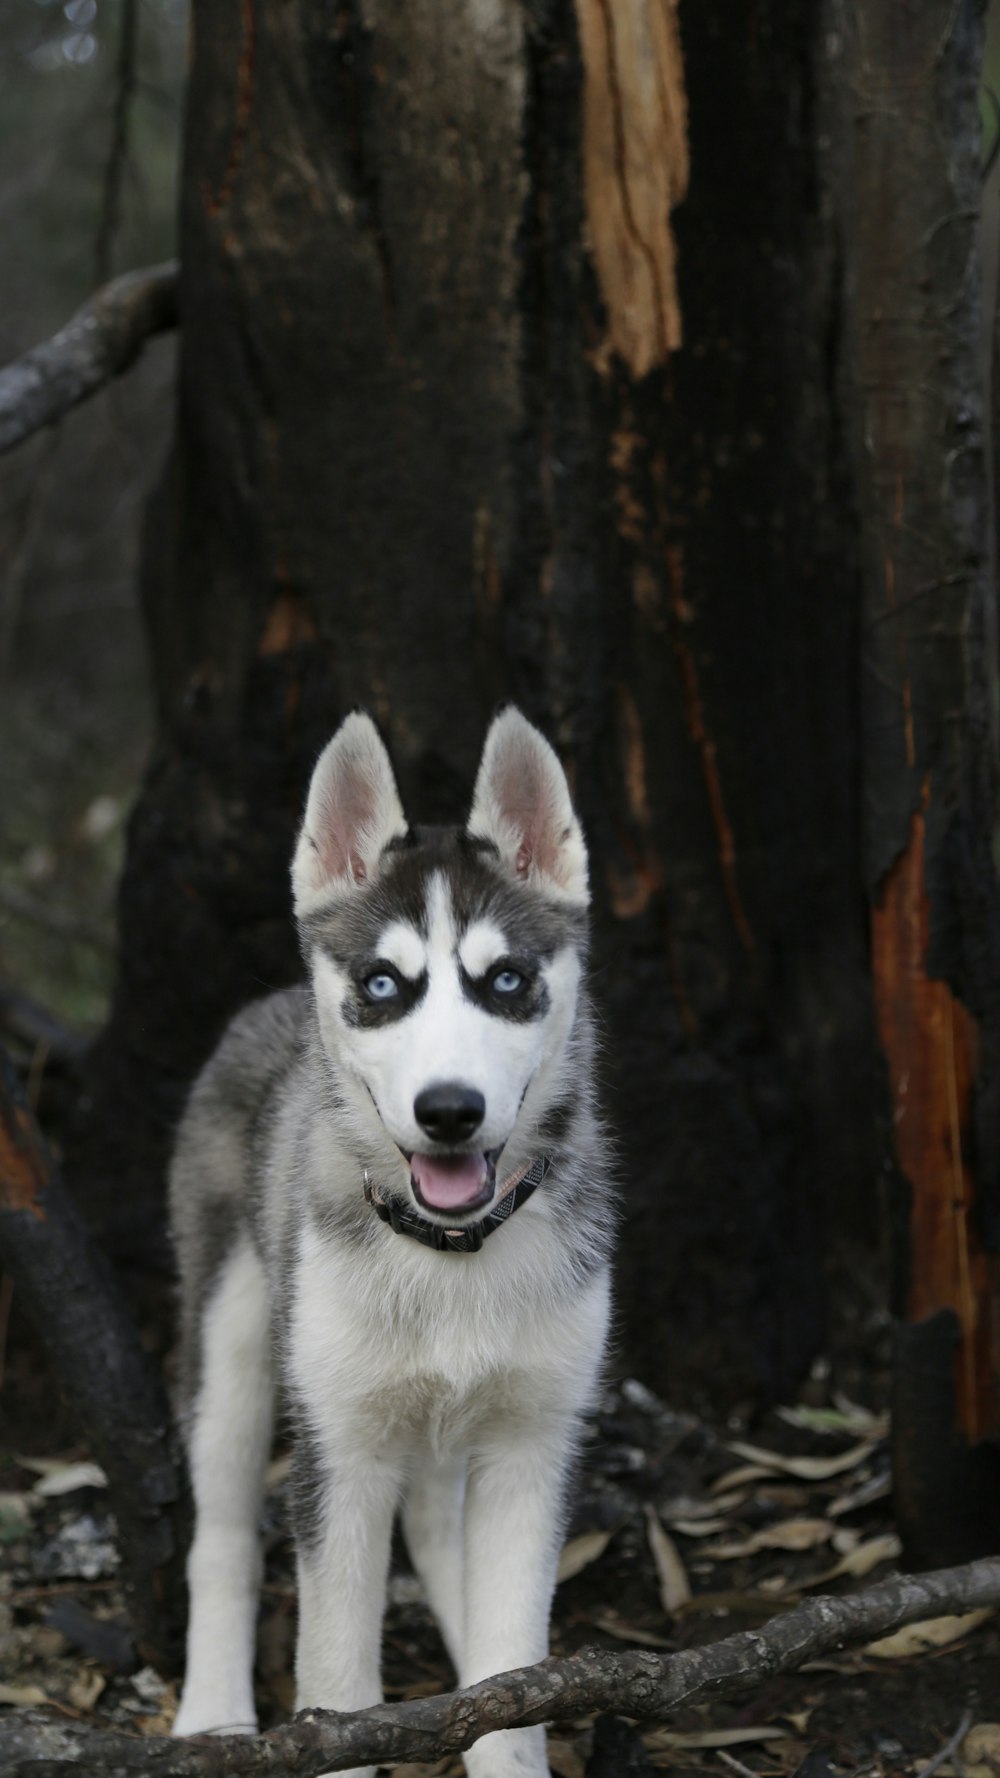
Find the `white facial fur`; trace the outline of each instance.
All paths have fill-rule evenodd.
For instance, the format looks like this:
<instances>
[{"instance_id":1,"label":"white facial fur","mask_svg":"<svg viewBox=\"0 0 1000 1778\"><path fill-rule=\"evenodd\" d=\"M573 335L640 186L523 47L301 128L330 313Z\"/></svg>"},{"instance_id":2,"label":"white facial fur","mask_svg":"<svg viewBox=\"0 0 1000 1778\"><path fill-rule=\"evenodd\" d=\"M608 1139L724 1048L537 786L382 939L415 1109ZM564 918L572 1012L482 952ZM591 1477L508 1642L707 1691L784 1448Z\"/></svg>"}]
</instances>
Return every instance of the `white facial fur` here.
<instances>
[{"instance_id":1,"label":"white facial fur","mask_svg":"<svg viewBox=\"0 0 1000 1778\"><path fill-rule=\"evenodd\" d=\"M575 948L567 946L541 967L550 1002L542 1018L521 1023L493 1013L469 1000L463 990L459 965L479 976L508 953L504 934L492 922L478 921L461 936L456 931L447 881L437 872L429 883L427 937L396 921L383 933L377 951L413 980L427 969L427 988L419 1004L397 1022L362 1030L344 1020L342 1007L354 991L345 973L323 952L316 956L316 988L324 1037L339 1059L363 1081L391 1138L405 1152L424 1152L431 1144L414 1115L414 1101L423 1088L452 1080L483 1093L486 1115L473 1140L477 1151L507 1147L523 1107L524 1121L530 1121L534 1098L544 1091L546 1101L551 1095L551 1075L558 1070L575 1014L581 967Z\"/></svg>"}]
</instances>

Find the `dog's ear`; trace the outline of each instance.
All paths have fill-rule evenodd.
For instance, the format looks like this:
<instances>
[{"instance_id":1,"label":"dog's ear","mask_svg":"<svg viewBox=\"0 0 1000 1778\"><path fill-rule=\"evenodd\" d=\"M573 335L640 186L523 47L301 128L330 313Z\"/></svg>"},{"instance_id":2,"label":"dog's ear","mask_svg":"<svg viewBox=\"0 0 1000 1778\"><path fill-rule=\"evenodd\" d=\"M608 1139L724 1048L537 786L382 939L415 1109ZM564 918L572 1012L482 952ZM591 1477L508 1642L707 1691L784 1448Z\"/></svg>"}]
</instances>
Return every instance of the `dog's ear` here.
<instances>
[{"instance_id":1,"label":"dog's ear","mask_svg":"<svg viewBox=\"0 0 1000 1778\"><path fill-rule=\"evenodd\" d=\"M495 844L506 867L519 879L566 900L585 905L589 902L587 855L581 829L574 812L565 773L553 748L516 708L508 707L493 722L486 740L476 782L468 832Z\"/></svg>"},{"instance_id":2,"label":"dog's ear","mask_svg":"<svg viewBox=\"0 0 1000 1778\"><path fill-rule=\"evenodd\" d=\"M381 852L390 841L406 834L407 826L387 752L371 719L362 713L352 713L343 722L317 762L310 785L306 809L292 865L292 878L297 914L306 914L332 896L364 884L375 872Z\"/></svg>"}]
</instances>

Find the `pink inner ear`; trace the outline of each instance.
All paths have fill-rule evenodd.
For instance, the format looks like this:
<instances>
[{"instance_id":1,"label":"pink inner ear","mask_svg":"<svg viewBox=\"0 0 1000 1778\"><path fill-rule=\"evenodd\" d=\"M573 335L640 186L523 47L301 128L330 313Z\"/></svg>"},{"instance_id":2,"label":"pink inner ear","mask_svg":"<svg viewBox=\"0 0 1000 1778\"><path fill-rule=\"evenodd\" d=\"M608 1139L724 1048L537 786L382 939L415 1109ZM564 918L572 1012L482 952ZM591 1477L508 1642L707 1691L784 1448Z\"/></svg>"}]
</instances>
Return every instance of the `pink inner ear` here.
<instances>
[{"instance_id":1,"label":"pink inner ear","mask_svg":"<svg viewBox=\"0 0 1000 1778\"><path fill-rule=\"evenodd\" d=\"M376 808L373 787L358 775L345 775L341 780L330 786L323 800L321 811L321 825L317 840L324 874L327 879L337 879L350 876L359 883L367 879L367 871L357 848L357 842L361 831L372 819Z\"/></svg>"},{"instance_id":2,"label":"pink inner ear","mask_svg":"<svg viewBox=\"0 0 1000 1778\"><path fill-rule=\"evenodd\" d=\"M557 881L562 878L560 852L565 835L557 801L544 771L532 757L522 754L520 758L511 759L498 777L496 789L497 799L504 817L519 832L520 840L515 859L515 871L519 878L526 878L533 868Z\"/></svg>"}]
</instances>

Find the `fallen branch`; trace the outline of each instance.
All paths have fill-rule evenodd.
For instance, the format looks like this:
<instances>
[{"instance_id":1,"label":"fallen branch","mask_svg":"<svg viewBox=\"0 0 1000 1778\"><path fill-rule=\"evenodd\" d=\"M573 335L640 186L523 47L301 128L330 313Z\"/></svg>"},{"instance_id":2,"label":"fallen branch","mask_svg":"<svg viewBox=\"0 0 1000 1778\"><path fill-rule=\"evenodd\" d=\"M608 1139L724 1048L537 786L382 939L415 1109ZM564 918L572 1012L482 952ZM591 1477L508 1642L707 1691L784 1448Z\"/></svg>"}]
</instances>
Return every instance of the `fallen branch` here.
<instances>
[{"instance_id":1,"label":"fallen branch","mask_svg":"<svg viewBox=\"0 0 1000 1778\"><path fill-rule=\"evenodd\" d=\"M145 1778L254 1778L258 1775L313 1778L324 1772L397 1761L429 1762L463 1750L488 1731L611 1710L635 1718L661 1718L692 1702L742 1694L833 1649L881 1637L915 1620L1000 1604L1000 1557L920 1576L899 1575L855 1595L815 1598L775 1618L760 1630L736 1634L710 1645L669 1656L589 1650L497 1676L464 1691L371 1708L350 1714L308 1710L287 1726L256 1737L142 1738L54 1719L32 1711L13 1714L0 1724L0 1771L8 1778L51 1778L83 1768L90 1774L143 1774Z\"/></svg>"},{"instance_id":2,"label":"fallen branch","mask_svg":"<svg viewBox=\"0 0 1000 1778\"><path fill-rule=\"evenodd\" d=\"M0 1048L0 1266L10 1277L61 1388L78 1416L92 1453L106 1472L116 1520L126 1597L137 1643L146 1658L170 1672L177 1663L184 1602L182 1563L187 1533L183 1469L161 1380L123 1305L111 1269L68 1195L22 1095L10 1060Z\"/></svg>"},{"instance_id":3,"label":"fallen branch","mask_svg":"<svg viewBox=\"0 0 1000 1778\"><path fill-rule=\"evenodd\" d=\"M60 332L0 370L0 454L12 449L41 428L62 417L84 399L130 367L149 338L178 324L178 265L172 261L156 267L125 274L99 289Z\"/></svg>"}]
</instances>

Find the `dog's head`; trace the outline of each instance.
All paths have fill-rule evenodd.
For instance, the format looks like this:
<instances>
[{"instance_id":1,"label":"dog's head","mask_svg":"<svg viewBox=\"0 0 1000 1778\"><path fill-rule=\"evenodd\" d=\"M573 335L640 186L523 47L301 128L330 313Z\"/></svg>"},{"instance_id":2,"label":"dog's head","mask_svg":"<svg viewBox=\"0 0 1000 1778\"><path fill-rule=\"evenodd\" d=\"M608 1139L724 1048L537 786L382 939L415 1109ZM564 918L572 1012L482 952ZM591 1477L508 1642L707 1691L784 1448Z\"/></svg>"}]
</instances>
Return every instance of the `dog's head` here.
<instances>
[{"instance_id":1,"label":"dog's head","mask_svg":"<svg viewBox=\"0 0 1000 1778\"><path fill-rule=\"evenodd\" d=\"M497 1191L497 1164L516 1136L523 1150L568 1088L562 1077L578 1002L589 896L586 851L562 766L544 737L513 707L495 719L486 741L465 829L410 829L404 815L387 753L371 720L360 713L347 717L316 765L292 869L297 919L311 968L323 1042L341 1072L346 1072L410 1167L409 1189L424 1214L449 1226L487 1214Z\"/></svg>"}]
</instances>

